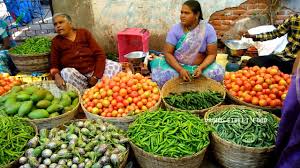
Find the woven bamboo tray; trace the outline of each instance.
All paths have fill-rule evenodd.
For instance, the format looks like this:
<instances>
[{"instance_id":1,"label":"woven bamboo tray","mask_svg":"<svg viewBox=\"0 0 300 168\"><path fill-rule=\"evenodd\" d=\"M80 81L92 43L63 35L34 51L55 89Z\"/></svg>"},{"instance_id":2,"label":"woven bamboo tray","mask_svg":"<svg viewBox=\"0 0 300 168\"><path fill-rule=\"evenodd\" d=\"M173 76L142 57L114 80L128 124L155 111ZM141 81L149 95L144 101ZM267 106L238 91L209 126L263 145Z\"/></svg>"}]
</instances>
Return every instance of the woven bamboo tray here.
<instances>
[{"instance_id":1,"label":"woven bamboo tray","mask_svg":"<svg viewBox=\"0 0 300 168\"><path fill-rule=\"evenodd\" d=\"M128 130L129 125L136 119L138 115L129 116L121 117L104 117L88 112L86 108L84 107L82 102L81 101L81 106L87 118L90 119L95 120L100 118L101 119L106 122L109 122L120 128L124 130ZM161 97L158 102L152 107L147 111L150 112L151 112L156 110L160 108L161 101Z\"/></svg>"},{"instance_id":2,"label":"woven bamboo tray","mask_svg":"<svg viewBox=\"0 0 300 168\"><path fill-rule=\"evenodd\" d=\"M79 103L78 104L70 111L55 117L51 118L40 119L36 119L30 120L33 122L37 125L39 129L46 128L52 128L65 123L73 119L78 112ZM36 82L24 85L22 85L22 87L31 86L35 86L47 89L48 90L52 93L54 97L60 97L61 94L64 90L59 89L56 85L54 81L39 81L41 82ZM81 101L80 95L80 91L74 86L68 83L66 85L66 89L67 91L71 90L75 91L78 95L79 99L79 102Z\"/></svg>"},{"instance_id":3,"label":"woven bamboo tray","mask_svg":"<svg viewBox=\"0 0 300 168\"><path fill-rule=\"evenodd\" d=\"M147 152L146 152L131 142L130 143L130 144L133 150L136 159L141 167L142 168L199 168L201 165L205 154L207 149L207 147L198 152L191 156L188 156L180 158L176 158L164 157L151 154Z\"/></svg>"},{"instance_id":4,"label":"woven bamboo tray","mask_svg":"<svg viewBox=\"0 0 300 168\"><path fill-rule=\"evenodd\" d=\"M126 166L129 155L129 147L128 145L127 150L125 157L124 157L122 162L120 164L118 168L125 168ZM71 120L65 123L64 122L64 125L62 125L58 126L60 128L64 127L65 124L66 125L68 125L74 122L79 121L84 121L87 119L74 119L76 120Z\"/></svg>"},{"instance_id":5,"label":"woven bamboo tray","mask_svg":"<svg viewBox=\"0 0 300 168\"><path fill-rule=\"evenodd\" d=\"M224 87L219 83L209 78L203 77L203 76L198 79L195 79L190 82L184 82L181 78L177 77L172 79L168 81L163 85L161 93L162 93L162 100L167 109L170 109L176 111L189 112L202 116L204 116L205 112L209 110L222 104L224 102L221 102L212 107L206 109L198 110L184 110L176 108L168 104L163 98L167 96L171 93L180 93L188 91L209 91L207 90L217 91L221 93L224 101L226 96L226 91Z\"/></svg>"},{"instance_id":6,"label":"woven bamboo tray","mask_svg":"<svg viewBox=\"0 0 300 168\"><path fill-rule=\"evenodd\" d=\"M270 112L274 113L279 111L280 113L281 109L282 108L278 108L264 107L255 105L248 103L245 102L240 100L236 97L230 94L230 93L226 88L227 95L230 100L235 104L242 105L250 107L257 109L259 109Z\"/></svg>"},{"instance_id":7,"label":"woven bamboo tray","mask_svg":"<svg viewBox=\"0 0 300 168\"><path fill-rule=\"evenodd\" d=\"M223 139L216 133L212 131L211 138L211 145L212 153L214 157L223 167L230 168L264 168L268 166L272 160L271 160L274 156L275 145L268 147L258 148L252 147L248 147L236 144ZM208 117L210 113L216 113L226 109L236 108L253 109L252 107L233 105L223 105L212 109L205 114L205 120L208 121ZM272 114L275 119L279 120L279 118ZM263 111L259 110L263 113L268 113Z\"/></svg>"},{"instance_id":8,"label":"woven bamboo tray","mask_svg":"<svg viewBox=\"0 0 300 168\"><path fill-rule=\"evenodd\" d=\"M12 168L19 167L19 159L16 160L11 162L7 165L5 166L3 167L5 168ZM38 136L38 127L35 125L37 124L35 124L31 121L29 119L25 119L29 124L30 125L34 128L35 132L35 136ZM19 156L21 157L24 155ZM24 152L23 155L25 152L24 150Z\"/></svg>"},{"instance_id":9,"label":"woven bamboo tray","mask_svg":"<svg viewBox=\"0 0 300 168\"><path fill-rule=\"evenodd\" d=\"M28 73L35 72L48 72L49 70L49 61L50 53L46 53L33 55L25 55L13 54L9 52L13 49L13 48L9 50L8 54L11 58L13 62L19 71Z\"/></svg>"}]
</instances>

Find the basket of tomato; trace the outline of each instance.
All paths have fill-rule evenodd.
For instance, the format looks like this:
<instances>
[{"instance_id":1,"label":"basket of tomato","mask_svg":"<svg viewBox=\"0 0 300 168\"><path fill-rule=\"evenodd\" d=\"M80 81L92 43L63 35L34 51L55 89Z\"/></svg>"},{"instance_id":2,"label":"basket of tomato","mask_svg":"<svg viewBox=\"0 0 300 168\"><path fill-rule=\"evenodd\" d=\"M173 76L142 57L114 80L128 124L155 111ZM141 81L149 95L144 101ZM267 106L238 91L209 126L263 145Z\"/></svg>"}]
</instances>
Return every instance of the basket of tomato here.
<instances>
[{"instance_id":1,"label":"basket of tomato","mask_svg":"<svg viewBox=\"0 0 300 168\"><path fill-rule=\"evenodd\" d=\"M11 76L8 74L0 74L0 96L4 95L5 94L12 89L13 86L17 86L22 84L22 81L13 76Z\"/></svg>"},{"instance_id":2,"label":"basket of tomato","mask_svg":"<svg viewBox=\"0 0 300 168\"><path fill-rule=\"evenodd\" d=\"M255 66L253 67L246 67L238 71L234 72L230 72L225 75L224 82L228 97L237 104L244 105L269 111L276 111L280 110L282 106L286 96L291 79L291 75L285 74L279 70L277 66L273 66L268 68Z\"/></svg>"},{"instance_id":3,"label":"basket of tomato","mask_svg":"<svg viewBox=\"0 0 300 168\"><path fill-rule=\"evenodd\" d=\"M86 115L88 119L93 119L100 118L103 120L113 123L123 129L127 130L130 123L134 121L137 115L143 112L148 111L153 111L159 108L161 100L160 91L158 85L154 82L138 73L137 74L133 74L121 72L110 79L105 77L98 83L93 87L85 91L83 95L81 104L82 108Z\"/></svg>"}]
</instances>

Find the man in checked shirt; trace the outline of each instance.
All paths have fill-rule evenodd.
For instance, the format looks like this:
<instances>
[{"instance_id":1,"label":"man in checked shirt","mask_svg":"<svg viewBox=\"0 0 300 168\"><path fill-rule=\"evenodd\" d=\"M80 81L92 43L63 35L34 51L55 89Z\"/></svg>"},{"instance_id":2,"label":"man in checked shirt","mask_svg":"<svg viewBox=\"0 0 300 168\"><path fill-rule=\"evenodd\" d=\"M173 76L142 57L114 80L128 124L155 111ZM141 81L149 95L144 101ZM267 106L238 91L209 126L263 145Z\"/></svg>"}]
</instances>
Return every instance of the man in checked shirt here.
<instances>
[{"instance_id":1,"label":"man in checked shirt","mask_svg":"<svg viewBox=\"0 0 300 168\"><path fill-rule=\"evenodd\" d=\"M255 35L251 35L248 33L244 33L246 34L242 35L248 38L252 38L255 41L264 41L274 39L278 37L280 37L286 34L287 34L288 42L285 49L281 53L268 55L269 56L261 56L252 58L247 62L247 66L254 66L256 65L260 67L269 67L274 65L279 67L280 70L285 73L289 74L292 72L293 64L294 64L297 52L300 50L300 15L298 14L294 14L287 19L280 25L274 30L270 32Z\"/></svg>"}]
</instances>

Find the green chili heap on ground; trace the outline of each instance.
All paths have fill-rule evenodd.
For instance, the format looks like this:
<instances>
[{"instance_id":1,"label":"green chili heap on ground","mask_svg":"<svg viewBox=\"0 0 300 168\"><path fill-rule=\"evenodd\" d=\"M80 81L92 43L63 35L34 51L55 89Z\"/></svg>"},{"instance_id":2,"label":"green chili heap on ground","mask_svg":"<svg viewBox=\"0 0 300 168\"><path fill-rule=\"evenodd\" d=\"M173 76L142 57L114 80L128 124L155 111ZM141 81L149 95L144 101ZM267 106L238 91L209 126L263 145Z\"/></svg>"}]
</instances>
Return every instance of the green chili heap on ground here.
<instances>
[{"instance_id":1,"label":"green chili heap on ground","mask_svg":"<svg viewBox=\"0 0 300 168\"><path fill-rule=\"evenodd\" d=\"M189 113L182 112L164 111L157 111L143 114L134 121L129 127L128 131L128 135L132 142L136 145L141 148L145 151L156 155L176 158L185 156L192 155L200 151L204 148L209 145L209 133L210 129L206 126L203 120Z\"/></svg>"},{"instance_id":2,"label":"green chili heap on ground","mask_svg":"<svg viewBox=\"0 0 300 168\"><path fill-rule=\"evenodd\" d=\"M51 41L49 37L33 37L26 39L25 42L18 46L14 48L10 51L9 52L13 54L18 54L22 55L22 54L26 55L31 54L38 54L49 53L51 49Z\"/></svg>"},{"instance_id":3,"label":"green chili heap on ground","mask_svg":"<svg viewBox=\"0 0 300 168\"><path fill-rule=\"evenodd\" d=\"M228 109L221 112L214 113L210 113L208 117L208 121L212 124L216 132L221 138L226 140L243 146L252 147L268 147L274 145L277 133L278 125L278 121L270 113L264 114L258 111L247 109L239 109Z\"/></svg>"},{"instance_id":4,"label":"green chili heap on ground","mask_svg":"<svg viewBox=\"0 0 300 168\"><path fill-rule=\"evenodd\" d=\"M1 116L0 119L0 131L1 129L0 136L0 167L2 167L7 164L11 162L16 160L23 155L24 151L26 150L27 142L34 137L35 133L34 129L30 124L24 120L26 119L11 117L7 117Z\"/></svg>"},{"instance_id":5,"label":"green chili heap on ground","mask_svg":"<svg viewBox=\"0 0 300 168\"><path fill-rule=\"evenodd\" d=\"M212 91L208 90L210 91L200 92L193 91L178 93L172 93L168 96L163 99L167 102L166 103L176 108L178 108L184 110L200 110L208 108L214 106L219 103L223 101L223 98L220 92Z\"/></svg>"}]
</instances>

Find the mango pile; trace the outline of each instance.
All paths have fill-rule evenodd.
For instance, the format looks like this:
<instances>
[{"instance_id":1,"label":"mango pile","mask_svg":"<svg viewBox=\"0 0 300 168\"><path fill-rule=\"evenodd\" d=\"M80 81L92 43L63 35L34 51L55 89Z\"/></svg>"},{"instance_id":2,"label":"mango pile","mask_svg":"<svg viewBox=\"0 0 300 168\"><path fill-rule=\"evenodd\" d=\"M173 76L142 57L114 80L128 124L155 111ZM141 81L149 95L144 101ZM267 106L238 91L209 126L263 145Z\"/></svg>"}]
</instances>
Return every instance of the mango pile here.
<instances>
[{"instance_id":1,"label":"mango pile","mask_svg":"<svg viewBox=\"0 0 300 168\"><path fill-rule=\"evenodd\" d=\"M27 117L31 119L52 118L68 112L75 108L79 101L78 94L74 91L68 91L62 92L61 97L57 98L49 91L44 88L40 88L36 86L30 86L24 87L18 86L14 86L9 94L4 96L0 97L0 114L7 116Z\"/></svg>"}]
</instances>

